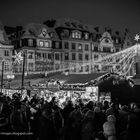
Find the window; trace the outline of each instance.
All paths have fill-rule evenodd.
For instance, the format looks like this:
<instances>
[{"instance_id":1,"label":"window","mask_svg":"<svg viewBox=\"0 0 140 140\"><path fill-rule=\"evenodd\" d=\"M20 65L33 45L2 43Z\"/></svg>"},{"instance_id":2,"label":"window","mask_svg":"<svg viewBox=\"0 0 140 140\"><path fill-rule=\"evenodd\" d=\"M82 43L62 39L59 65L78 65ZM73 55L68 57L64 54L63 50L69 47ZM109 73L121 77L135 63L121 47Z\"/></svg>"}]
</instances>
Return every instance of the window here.
<instances>
[{"instance_id":1,"label":"window","mask_svg":"<svg viewBox=\"0 0 140 140\"><path fill-rule=\"evenodd\" d=\"M60 65L59 64L55 64L55 70L59 70L60 69Z\"/></svg>"},{"instance_id":2,"label":"window","mask_svg":"<svg viewBox=\"0 0 140 140\"><path fill-rule=\"evenodd\" d=\"M119 39L117 37L116 39L116 44L120 43L119 42Z\"/></svg>"},{"instance_id":3,"label":"window","mask_svg":"<svg viewBox=\"0 0 140 140\"><path fill-rule=\"evenodd\" d=\"M98 54L94 54L94 60L98 60L98 56L99 58Z\"/></svg>"},{"instance_id":4,"label":"window","mask_svg":"<svg viewBox=\"0 0 140 140\"><path fill-rule=\"evenodd\" d=\"M40 41L39 44L39 46L43 47L44 46L44 42L42 41Z\"/></svg>"},{"instance_id":5,"label":"window","mask_svg":"<svg viewBox=\"0 0 140 140\"><path fill-rule=\"evenodd\" d=\"M89 55L87 54L85 54L85 60L89 60Z\"/></svg>"},{"instance_id":6,"label":"window","mask_svg":"<svg viewBox=\"0 0 140 140\"><path fill-rule=\"evenodd\" d=\"M28 52L28 59L33 59L33 52Z\"/></svg>"},{"instance_id":7,"label":"window","mask_svg":"<svg viewBox=\"0 0 140 140\"><path fill-rule=\"evenodd\" d=\"M5 72L7 70L9 70L9 66L8 62L4 62L4 68Z\"/></svg>"},{"instance_id":8,"label":"window","mask_svg":"<svg viewBox=\"0 0 140 140\"><path fill-rule=\"evenodd\" d=\"M78 44L78 50L82 50L82 44Z\"/></svg>"},{"instance_id":9,"label":"window","mask_svg":"<svg viewBox=\"0 0 140 140\"><path fill-rule=\"evenodd\" d=\"M87 33L85 33L85 39L87 40L89 38L89 34Z\"/></svg>"},{"instance_id":10,"label":"window","mask_svg":"<svg viewBox=\"0 0 140 140\"><path fill-rule=\"evenodd\" d=\"M49 46L50 48L49 43L48 41L43 42L46 44L44 46L48 48Z\"/></svg>"},{"instance_id":11,"label":"window","mask_svg":"<svg viewBox=\"0 0 140 140\"><path fill-rule=\"evenodd\" d=\"M96 46L94 46L94 51L98 52L98 47Z\"/></svg>"},{"instance_id":12,"label":"window","mask_svg":"<svg viewBox=\"0 0 140 140\"><path fill-rule=\"evenodd\" d=\"M69 43L68 42L64 42L64 47L65 49L69 49Z\"/></svg>"},{"instance_id":13,"label":"window","mask_svg":"<svg viewBox=\"0 0 140 140\"><path fill-rule=\"evenodd\" d=\"M83 60L82 55L83 54L79 54L79 60Z\"/></svg>"},{"instance_id":14,"label":"window","mask_svg":"<svg viewBox=\"0 0 140 140\"><path fill-rule=\"evenodd\" d=\"M59 60L59 53L55 53L55 60Z\"/></svg>"},{"instance_id":15,"label":"window","mask_svg":"<svg viewBox=\"0 0 140 140\"><path fill-rule=\"evenodd\" d=\"M41 59L41 53L37 52L36 54L36 58L39 59Z\"/></svg>"},{"instance_id":16,"label":"window","mask_svg":"<svg viewBox=\"0 0 140 140\"><path fill-rule=\"evenodd\" d=\"M85 66L85 71L88 72L89 70L89 65Z\"/></svg>"},{"instance_id":17,"label":"window","mask_svg":"<svg viewBox=\"0 0 140 140\"><path fill-rule=\"evenodd\" d=\"M76 48L76 44L74 43L72 43L72 50L75 50Z\"/></svg>"},{"instance_id":18,"label":"window","mask_svg":"<svg viewBox=\"0 0 140 140\"><path fill-rule=\"evenodd\" d=\"M94 71L98 71L99 69L99 65L94 65Z\"/></svg>"},{"instance_id":19,"label":"window","mask_svg":"<svg viewBox=\"0 0 140 140\"><path fill-rule=\"evenodd\" d=\"M111 52L111 48L107 47L103 47L103 52Z\"/></svg>"},{"instance_id":20,"label":"window","mask_svg":"<svg viewBox=\"0 0 140 140\"><path fill-rule=\"evenodd\" d=\"M76 54L74 53L72 53L72 60L76 60Z\"/></svg>"},{"instance_id":21,"label":"window","mask_svg":"<svg viewBox=\"0 0 140 140\"><path fill-rule=\"evenodd\" d=\"M85 51L88 51L89 49L89 45L87 44L85 44Z\"/></svg>"},{"instance_id":22,"label":"window","mask_svg":"<svg viewBox=\"0 0 140 140\"><path fill-rule=\"evenodd\" d=\"M75 38L75 33L72 33L72 38Z\"/></svg>"},{"instance_id":23,"label":"window","mask_svg":"<svg viewBox=\"0 0 140 140\"><path fill-rule=\"evenodd\" d=\"M72 33L72 38L75 38L80 39L81 37L81 33L75 32Z\"/></svg>"},{"instance_id":24,"label":"window","mask_svg":"<svg viewBox=\"0 0 140 140\"><path fill-rule=\"evenodd\" d=\"M5 56L9 56L9 51L7 50L5 50Z\"/></svg>"},{"instance_id":25,"label":"window","mask_svg":"<svg viewBox=\"0 0 140 140\"><path fill-rule=\"evenodd\" d=\"M80 66L79 71L79 72L83 72L83 66Z\"/></svg>"},{"instance_id":26,"label":"window","mask_svg":"<svg viewBox=\"0 0 140 140\"><path fill-rule=\"evenodd\" d=\"M130 44L131 43L127 42L127 46L130 46Z\"/></svg>"},{"instance_id":27,"label":"window","mask_svg":"<svg viewBox=\"0 0 140 140\"><path fill-rule=\"evenodd\" d=\"M29 39L28 42L28 46L33 46L33 39Z\"/></svg>"},{"instance_id":28,"label":"window","mask_svg":"<svg viewBox=\"0 0 140 140\"><path fill-rule=\"evenodd\" d=\"M48 59L52 59L52 54L50 53L48 53Z\"/></svg>"},{"instance_id":29,"label":"window","mask_svg":"<svg viewBox=\"0 0 140 140\"><path fill-rule=\"evenodd\" d=\"M55 42L55 48L58 49L60 48L60 46L59 42Z\"/></svg>"},{"instance_id":30,"label":"window","mask_svg":"<svg viewBox=\"0 0 140 140\"><path fill-rule=\"evenodd\" d=\"M28 65L29 67L29 71L33 71L33 63L29 63Z\"/></svg>"},{"instance_id":31,"label":"window","mask_svg":"<svg viewBox=\"0 0 140 140\"><path fill-rule=\"evenodd\" d=\"M69 60L69 53L65 53L65 60Z\"/></svg>"},{"instance_id":32,"label":"window","mask_svg":"<svg viewBox=\"0 0 140 140\"><path fill-rule=\"evenodd\" d=\"M47 58L47 54L45 53L42 54L43 58Z\"/></svg>"}]
</instances>

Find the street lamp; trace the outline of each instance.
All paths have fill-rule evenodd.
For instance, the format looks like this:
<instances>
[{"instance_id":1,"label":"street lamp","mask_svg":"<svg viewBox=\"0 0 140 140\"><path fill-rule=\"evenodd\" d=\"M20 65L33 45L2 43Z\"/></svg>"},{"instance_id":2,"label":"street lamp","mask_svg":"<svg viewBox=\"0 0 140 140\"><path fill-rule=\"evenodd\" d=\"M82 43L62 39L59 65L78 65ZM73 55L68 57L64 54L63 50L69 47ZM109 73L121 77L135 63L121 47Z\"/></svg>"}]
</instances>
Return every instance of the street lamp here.
<instances>
[{"instance_id":1,"label":"street lamp","mask_svg":"<svg viewBox=\"0 0 140 140\"><path fill-rule=\"evenodd\" d=\"M4 60L2 60L2 66L1 79L1 91L2 93L3 85L3 78L4 66Z\"/></svg>"}]
</instances>

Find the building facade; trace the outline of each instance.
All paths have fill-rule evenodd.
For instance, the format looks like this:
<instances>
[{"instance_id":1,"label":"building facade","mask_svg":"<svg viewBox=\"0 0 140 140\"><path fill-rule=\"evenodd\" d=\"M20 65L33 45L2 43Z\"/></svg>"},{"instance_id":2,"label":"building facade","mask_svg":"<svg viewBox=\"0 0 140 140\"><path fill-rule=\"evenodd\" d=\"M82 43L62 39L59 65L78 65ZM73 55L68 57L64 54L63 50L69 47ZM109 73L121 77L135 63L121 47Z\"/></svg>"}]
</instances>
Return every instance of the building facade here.
<instances>
[{"instance_id":1,"label":"building facade","mask_svg":"<svg viewBox=\"0 0 140 140\"><path fill-rule=\"evenodd\" d=\"M11 77L13 73L12 68L13 60L12 62L12 57L14 46L10 45L10 43L4 29L2 24L0 22L0 73L1 73L0 75L2 75L2 68L3 70L3 75L4 77L2 78L6 79L10 78L10 75ZM3 62L3 66L2 64Z\"/></svg>"},{"instance_id":2,"label":"building facade","mask_svg":"<svg viewBox=\"0 0 140 140\"><path fill-rule=\"evenodd\" d=\"M25 71L30 74L31 73L44 73L48 72L48 73L60 71L67 72L70 74L84 74L100 72L111 71L114 66L110 65L106 66L107 65L96 64L95 62L106 56L120 51L128 47L132 46L132 41L128 30L123 31L116 31L112 29L88 25L82 23L76 20L70 19L53 19L45 21L43 24L39 24L33 23L29 24L23 28L21 28L9 36L12 43L17 51L24 51L26 59L25 66ZM22 72L22 64L20 65L14 65L14 72ZM133 72L135 71L130 71Z\"/></svg>"},{"instance_id":3,"label":"building facade","mask_svg":"<svg viewBox=\"0 0 140 140\"><path fill-rule=\"evenodd\" d=\"M54 61L52 47L53 44L52 41L55 38L57 41L57 36L53 30L54 29L50 29L46 26L42 24L31 23L29 24L19 31L18 30L19 37L18 35L18 39L16 38L11 39L11 41L16 47L16 51L25 53L24 54L25 60L25 71L27 74L44 73L48 71L49 72L53 71L54 69ZM14 65L14 72L19 73L23 72L22 71L22 67L23 63ZM17 34L16 32L9 36L16 36L13 34ZM15 45L18 44L17 46Z\"/></svg>"}]
</instances>

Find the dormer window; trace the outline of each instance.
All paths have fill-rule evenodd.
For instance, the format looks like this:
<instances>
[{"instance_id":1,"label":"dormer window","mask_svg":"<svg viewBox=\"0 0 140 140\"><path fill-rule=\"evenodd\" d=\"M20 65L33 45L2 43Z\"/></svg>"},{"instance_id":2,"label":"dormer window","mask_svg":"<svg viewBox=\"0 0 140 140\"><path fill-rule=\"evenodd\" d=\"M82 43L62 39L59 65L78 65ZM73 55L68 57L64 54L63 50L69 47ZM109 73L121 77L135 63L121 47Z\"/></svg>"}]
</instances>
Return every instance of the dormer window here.
<instances>
[{"instance_id":1,"label":"dormer window","mask_svg":"<svg viewBox=\"0 0 140 140\"><path fill-rule=\"evenodd\" d=\"M72 38L80 39L81 37L81 33L77 32L72 32Z\"/></svg>"},{"instance_id":2,"label":"dormer window","mask_svg":"<svg viewBox=\"0 0 140 140\"><path fill-rule=\"evenodd\" d=\"M43 47L44 46L44 42L42 41L40 41L39 44L40 47Z\"/></svg>"},{"instance_id":3,"label":"dormer window","mask_svg":"<svg viewBox=\"0 0 140 140\"><path fill-rule=\"evenodd\" d=\"M28 46L33 46L33 39L29 39L28 42Z\"/></svg>"},{"instance_id":4,"label":"dormer window","mask_svg":"<svg viewBox=\"0 0 140 140\"><path fill-rule=\"evenodd\" d=\"M85 39L87 40L89 38L89 34L87 33L85 33Z\"/></svg>"},{"instance_id":5,"label":"dormer window","mask_svg":"<svg viewBox=\"0 0 140 140\"><path fill-rule=\"evenodd\" d=\"M47 41L45 41L45 45L44 46L48 48L49 46L49 42Z\"/></svg>"},{"instance_id":6,"label":"dormer window","mask_svg":"<svg viewBox=\"0 0 140 140\"><path fill-rule=\"evenodd\" d=\"M75 38L75 33L72 33L72 38Z\"/></svg>"}]
</instances>

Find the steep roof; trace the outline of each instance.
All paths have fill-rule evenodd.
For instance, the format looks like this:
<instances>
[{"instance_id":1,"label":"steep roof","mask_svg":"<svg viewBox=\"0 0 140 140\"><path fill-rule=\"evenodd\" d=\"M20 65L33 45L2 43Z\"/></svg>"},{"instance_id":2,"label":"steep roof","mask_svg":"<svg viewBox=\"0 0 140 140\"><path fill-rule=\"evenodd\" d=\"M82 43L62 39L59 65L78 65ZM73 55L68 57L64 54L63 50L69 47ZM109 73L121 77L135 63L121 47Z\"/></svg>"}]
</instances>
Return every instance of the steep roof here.
<instances>
[{"instance_id":1,"label":"steep roof","mask_svg":"<svg viewBox=\"0 0 140 140\"><path fill-rule=\"evenodd\" d=\"M38 37L38 35L40 35L42 31L43 28L44 30L44 27L47 31L47 33L52 37L50 38L54 38L58 39L58 37L54 29L52 28L50 28L43 24L35 23L31 23L27 24L25 27L24 25L23 31L25 31L25 34L24 32L23 37L27 36L34 37ZM51 36L51 34L52 33L55 35Z\"/></svg>"},{"instance_id":2,"label":"steep roof","mask_svg":"<svg viewBox=\"0 0 140 140\"><path fill-rule=\"evenodd\" d=\"M5 44L9 44L9 41L6 33L4 29L4 27L1 21L0 22L0 43Z\"/></svg>"}]
</instances>

